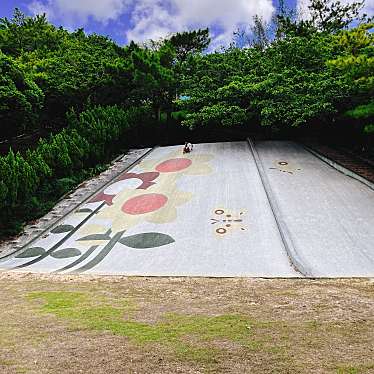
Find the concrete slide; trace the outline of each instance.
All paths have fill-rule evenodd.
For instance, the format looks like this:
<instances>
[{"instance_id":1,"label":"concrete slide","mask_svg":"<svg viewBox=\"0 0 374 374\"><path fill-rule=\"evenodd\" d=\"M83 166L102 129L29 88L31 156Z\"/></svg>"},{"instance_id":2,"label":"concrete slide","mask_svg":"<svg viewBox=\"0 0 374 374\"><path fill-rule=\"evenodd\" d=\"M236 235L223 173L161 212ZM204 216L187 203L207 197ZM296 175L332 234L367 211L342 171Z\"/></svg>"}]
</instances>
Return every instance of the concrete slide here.
<instances>
[{"instance_id":1,"label":"concrete slide","mask_svg":"<svg viewBox=\"0 0 374 374\"><path fill-rule=\"evenodd\" d=\"M56 226L23 249L0 260L0 269L39 272L84 273L153 276L272 277L329 277L374 276L374 191L361 183L338 172L295 143L281 142L260 142L254 145L246 142L198 144L191 153L183 154L181 146L157 148L132 169L124 172Z\"/></svg>"}]
</instances>

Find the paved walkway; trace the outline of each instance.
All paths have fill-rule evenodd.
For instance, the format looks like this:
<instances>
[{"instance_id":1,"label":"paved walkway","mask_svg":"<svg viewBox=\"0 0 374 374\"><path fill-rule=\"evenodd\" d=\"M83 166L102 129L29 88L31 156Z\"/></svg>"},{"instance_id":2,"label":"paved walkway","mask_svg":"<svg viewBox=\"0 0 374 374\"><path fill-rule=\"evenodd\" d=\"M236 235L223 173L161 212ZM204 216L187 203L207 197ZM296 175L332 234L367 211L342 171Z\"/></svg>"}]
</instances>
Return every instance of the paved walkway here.
<instances>
[{"instance_id":1,"label":"paved walkway","mask_svg":"<svg viewBox=\"0 0 374 374\"><path fill-rule=\"evenodd\" d=\"M341 276L374 276L374 192L366 186L336 171L296 144L284 142L259 142L253 155L247 142L197 144L191 154L183 155L180 147L157 148L131 170L124 173L52 228L46 236L34 242L26 249L0 260L0 268L41 272L68 272L160 276L258 276L262 277Z\"/></svg>"}]
</instances>

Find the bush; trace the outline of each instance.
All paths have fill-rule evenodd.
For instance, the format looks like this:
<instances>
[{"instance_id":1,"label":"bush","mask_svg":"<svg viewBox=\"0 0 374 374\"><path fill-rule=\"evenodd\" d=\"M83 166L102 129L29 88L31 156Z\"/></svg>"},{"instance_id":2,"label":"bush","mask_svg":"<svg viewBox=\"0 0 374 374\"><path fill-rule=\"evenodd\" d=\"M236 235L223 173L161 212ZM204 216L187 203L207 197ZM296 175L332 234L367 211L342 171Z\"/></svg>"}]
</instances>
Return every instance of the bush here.
<instances>
[{"instance_id":1,"label":"bush","mask_svg":"<svg viewBox=\"0 0 374 374\"><path fill-rule=\"evenodd\" d=\"M18 135L25 130L26 125L32 128L36 123L44 101L44 95L42 91L26 74L15 60L5 55L0 50L0 131L0 137L5 139L11 136Z\"/></svg>"},{"instance_id":2,"label":"bush","mask_svg":"<svg viewBox=\"0 0 374 374\"><path fill-rule=\"evenodd\" d=\"M34 196L39 192L43 195L52 193L56 196L64 194L78 182L73 175L82 176L82 169L94 167L97 163L107 161L121 146L127 132L141 121L146 120L150 113L147 107L135 108L126 110L116 106L106 107L99 106L90 108L79 114L72 111L68 114L68 127L55 135L51 135L49 139L42 139L34 150L28 150L24 156L11 150L6 156L0 156L0 230L4 230L12 222L19 221L10 219L21 206L39 206L38 199ZM51 191L45 191L52 185ZM23 216L25 211L21 209Z\"/></svg>"}]
</instances>

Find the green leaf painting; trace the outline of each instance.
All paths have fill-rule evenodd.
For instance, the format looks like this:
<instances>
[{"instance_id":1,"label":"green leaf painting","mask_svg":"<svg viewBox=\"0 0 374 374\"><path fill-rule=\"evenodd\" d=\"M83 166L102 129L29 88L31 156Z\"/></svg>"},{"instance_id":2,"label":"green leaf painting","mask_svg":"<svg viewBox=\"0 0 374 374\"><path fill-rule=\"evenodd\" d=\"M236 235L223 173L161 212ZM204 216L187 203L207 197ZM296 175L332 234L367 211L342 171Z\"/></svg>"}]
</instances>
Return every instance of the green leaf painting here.
<instances>
[{"instance_id":1,"label":"green leaf painting","mask_svg":"<svg viewBox=\"0 0 374 374\"><path fill-rule=\"evenodd\" d=\"M100 240L111 240L111 238L109 234L105 233L106 234L91 234L87 236L77 239L77 241L83 241Z\"/></svg>"},{"instance_id":2,"label":"green leaf painting","mask_svg":"<svg viewBox=\"0 0 374 374\"><path fill-rule=\"evenodd\" d=\"M92 209L88 208L82 208L77 210L76 209L76 213L88 213L92 212Z\"/></svg>"},{"instance_id":3,"label":"green leaf painting","mask_svg":"<svg viewBox=\"0 0 374 374\"><path fill-rule=\"evenodd\" d=\"M61 259L75 257L81 255L81 251L75 248L66 248L58 250L57 250L51 253L51 256L57 259Z\"/></svg>"},{"instance_id":4,"label":"green leaf painting","mask_svg":"<svg viewBox=\"0 0 374 374\"><path fill-rule=\"evenodd\" d=\"M150 232L148 233L143 233L125 237L119 240L120 243L128 247L136 249L145 249L159 247L176 242L171 236L165 234L154 232Z\"/></svg>"},{"instance_id":5,"label":"green leaf painting","mask_svg":"<svg viewBox=\"0 0 374 374\"><path fill-rule=\"evenodd\" d=\"M74 226L70 225L59 225L51 230L51 233L56 234L64 233L72 231L74 228Z\"/></svg>"},{"instance_id":6,"label":"green leaf painting","mask_svg":"<svg viewBox=\"0 0 374 374\"><path fill-rule=\"evenodd\" d=\"M15 257L18 258L27 258L36 257L42 255L46 252L44 248L40 247L32 247L27 249Z\"/></svg>"}]
</instances>

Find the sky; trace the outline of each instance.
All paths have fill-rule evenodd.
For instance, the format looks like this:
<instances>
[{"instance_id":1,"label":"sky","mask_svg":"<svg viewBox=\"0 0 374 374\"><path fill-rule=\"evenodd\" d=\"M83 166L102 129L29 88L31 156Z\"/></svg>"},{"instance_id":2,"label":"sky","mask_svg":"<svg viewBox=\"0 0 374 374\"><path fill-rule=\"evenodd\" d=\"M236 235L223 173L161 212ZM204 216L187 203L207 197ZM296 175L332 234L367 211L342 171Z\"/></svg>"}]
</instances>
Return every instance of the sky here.
<instances>
[{"instance_id":1,"label":"sky","mask_svg":"<svg viewBox=\"0 0 374 374\"><path fill-rule=\"evenodd\" d=\"M61 26L72 31L78 28L83 28L88 33L96 33L108 36L120 45L126 44L133 40L139 43L145 42L150 39L156 40L173 32L210 27L212 39L212 45L215 49L223 45L228 45L232 40L233 32L249 26L256 14L266 21L270 20L278 4L278 0L0 0L0 17L6 17L11 18L14 8L18 7L27 15L46 13L48 20L57 26ZM298 9L307 17L307 4L309 0L285 0L286 5L291 8ZM366 0L365 13L374 15L374 0ZM352 0L340 0L347 3Z\"/></svg>"}]
</instances>

